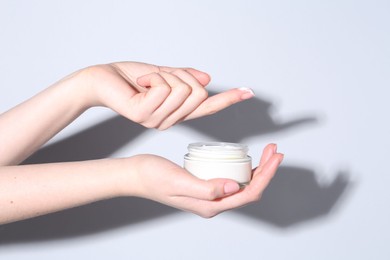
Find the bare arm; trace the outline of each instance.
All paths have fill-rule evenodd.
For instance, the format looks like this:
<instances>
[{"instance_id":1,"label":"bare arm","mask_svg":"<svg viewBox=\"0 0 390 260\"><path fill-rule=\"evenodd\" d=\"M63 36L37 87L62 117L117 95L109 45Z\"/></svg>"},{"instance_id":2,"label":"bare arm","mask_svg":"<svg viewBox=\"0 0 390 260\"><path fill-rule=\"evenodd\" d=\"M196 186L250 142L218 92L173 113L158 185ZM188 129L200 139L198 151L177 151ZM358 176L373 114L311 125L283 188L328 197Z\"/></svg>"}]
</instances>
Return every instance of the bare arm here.
<instances>
[{"instance_id":1,"label":"bare arm","mask_svg":"<svg viewBox=\"0 0 390 260\"><path fill-rule=\"evenodd\" d=\"M250 90L233 89L208 98L205 86L211 81L207 74L194 69L162 67L143 63L131 62L122 62L89 67L74 73L49 87L27 101L0 115L0 165L15 165L21 162L86 110L95 106L105 106L132 120L149 128L165 129L181 121L208 115L219 111L233 104L253 96Z\"/></svg>"},{"instance_id":2,"label":"bare arm","mask_svg":"<svg viewBox=\"0 0 390 260\"><path fill-rule=\"evenodd\" d=\"M151 128L165 129L181 121L214 113L228 106L253 96L249 90L233 89L209 98L204 88L210 80L208 74L189 68L181 69L162 67L141 63L124 62L95 66L78 71L60 81L18 106L0 115L0 223L5 223L117 196L141 196L202 215L210 215L203 212L207 207L202 208L197 200L210 201L238 192L238 184L229 180L201 181L191 176L180 167L160 157L149 155L138 156L125 159L111 159L81 162L17 166L21 162L87 109L94 106L105 106L134 121ZM239 192L237 200L230 199L223 203L208 206L215 211L214 215L227 209L247 203L262 192L262 188L255 193L251 187L245 192ZM171 190L181 191L178 202L167 198L176 197L144 173L154 171L144 165L154 165L155 169L161 169L161 165L169 166L160 178L174 185ZM267 177L271 178L281 160L281 155L270 156L273 166L268 170ZM193 203L184 203L180 200L187 197L194 199Z\"/></svg>"},{"instance_id":3,"label":"bare arm","mask_svg":"<svg viewBox=\"0 0 390 260\"><path fill-rule=\"evenodd\" d=\"M32 165L0 167L0 224L7 223L37 216L105 199L122 196L137 196L157 201L164 204L208 218L230 209L242 206L260 199L262 193L274 175L284 156L276 152L276 146L272 144L265 147L259 166L253 170L253 177L251 183L241 190L236 182L226 179L201 180L191 175L181 167L161 157L153 155L139 155L129 158L93 160L89 161Z\"/></svg>"},{"instance_id":4,"label":"bare arm","mask_svg":"<svg viewBox=\"0 0 390 260\"><path fill-rule=\"evenodd\" d=\"M121 168L121 160L108 159L106 160L99 160L79 162L14 166L0 167L0 224L6 223L41 215L93 202L99 200L107 199L121 195L119 185L122 180L120 172L117 168Z\"/></svg>"},{"instance_id":5,"label":"bare arm","mask_svg":"<svg viewBox=\"0 0 390 260\"><path fill-rule=\"evenodd\" d=\"M14 165L18 164L25 159L76 118L88 108L85 105L85 92L81 84L85 84L79 78L78 73L70 76L66 79L57 83L21 104L6 112L0 115L0 165Z\"/></svg>"}]
</instances>

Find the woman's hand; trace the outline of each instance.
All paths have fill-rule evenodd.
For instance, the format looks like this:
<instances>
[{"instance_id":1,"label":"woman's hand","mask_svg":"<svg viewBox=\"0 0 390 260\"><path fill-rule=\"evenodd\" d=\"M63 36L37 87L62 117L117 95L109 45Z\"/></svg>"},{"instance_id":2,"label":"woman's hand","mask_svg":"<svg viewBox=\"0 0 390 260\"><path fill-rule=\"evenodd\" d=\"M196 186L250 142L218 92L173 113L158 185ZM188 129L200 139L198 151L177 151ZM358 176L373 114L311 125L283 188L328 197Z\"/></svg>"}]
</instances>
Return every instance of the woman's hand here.
<instances>
[{"instance_id":1,"label":"woman's hand","mask_svg":"<svg viewBox=\"0 0 390 260\"><path fill-rule=\"evenodd\" d=\"M92 66L78 71L57 82L23 103L0 115L0 165L16 165L24 160L86 110L93 106L105 106L117 112L121 115L148 128L165 129L181 121L209 115L240 101L253 97L253 92L249 89L234 89L209 97L204 87L209 83L210 78L206 73L190 68L172 68L134 62L123 62Z\"/></svg>"},{"instance_id":2,"label":"woman's hand","mask_svg":"<svg viewBox=\"0 0 390 260\"><path fill-rule=\"evenodd\" d=\"M240 190L237 183L228 179L214 179L206 181L196 178L179 166L163 158L152 155L142 155L121 159L108 159L74 162L13 166L0 166L0 182L3 186L0 190L0 225L7 223L74 207L105 199L122 196L137 196L153 200L186 211L192 212L203 217L212 217L224 211L242 206L260 199L262 193L274 175L284 156L276 152L276 145L272 144L265 147L259 166L253 170L253 176L249 185Z\"/></svg>"},{"instance_id":3,"label":"woman's hand","mask_svg":"<svg viewBox=\"0 0 390 260\"><path fill-rule=\"evenodd\" d=\"M253 170L253 176L251 182L245 188L240 190L239 185L234 181L227 179L214 179L206 181L197 178L193 176L181 167L163 158L152 155L140 155L131 158L132 164L136 166L135 174L129 177L132 179L123 183L129 190L126 195L137 196L151 199L170 206L186 211L192 212L206 218L212 217L224 211L242 206L260 199L262 193L276 172L279 165L283 158L283 154L277 153L275 144L270 144L264 149L259 166Z\"/></svg>"},{"instance_id":4,"label":"woman's hand","mask_svg":"<svg viewBox=\"0 0 390 260\"><path fill-rule=\"evenodd\" d=\"M201 180L194 177L182 168L158 156L142 155L124 159L113 159L65 163L27 165L16 166L91 106L107 106L120 114L145 126L165 129L178 122L211 114L235 103L253 96L251 89L233 89L209 98L204 88L210 80L207 74L191 68L178 69L133 62L123 62L89 67L68 76L24 102L0 115L0 183L4 184L0 192L0 224L15 221L109 198L126 195L147 198L206 217L210 217L229 209L241 206L258 199L272 177L282 159L282 154L277 154L275 145L267 146L262 157L260 167L254 170L252 182L241 191L236 183L228 179Z\"/></svg>"},{"instance_id":5,"label":"woman's hand","mask_svg":"<svg viewBox=\"0 0 390 260\"><path fill-rule=\"evenodd\" d=\"M135 62L121 62L94 66L84 69L84 74L87 81L88 88L89 106L106 106L133 121L139 123L148 128L167 129L178 122L212 114L217 112L233 104L253 96L253 92L249 89L243 88L230 90L208 98L208 92L204 89L210 80L209 75L196 69L188 68L175 68L159 66Z\"/></svg>"}]
</instances>

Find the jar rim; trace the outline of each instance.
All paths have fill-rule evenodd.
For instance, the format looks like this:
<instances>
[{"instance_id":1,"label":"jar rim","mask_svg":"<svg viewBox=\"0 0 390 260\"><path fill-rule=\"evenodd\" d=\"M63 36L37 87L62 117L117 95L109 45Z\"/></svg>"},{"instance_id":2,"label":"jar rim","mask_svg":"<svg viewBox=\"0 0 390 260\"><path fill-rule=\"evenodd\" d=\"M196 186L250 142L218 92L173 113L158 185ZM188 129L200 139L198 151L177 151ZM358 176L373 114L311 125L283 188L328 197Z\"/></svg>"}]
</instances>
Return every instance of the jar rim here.
<instances>
[{"instance_id":1,"label":"jar rim","mask_svg":"<svg viewBox=\"0 0 390 260\"><path fill-rule=\"evenodd\" d=\"M207 158L215 158L225 159L234 158L238 159L247 157L248 150L248 146L243 144L236 143L222 142L195 142L197 143L192 143L188 145L188 150L189 152L188 157Z\"/></svg>"},{"instance_id":2,"label":"jar rim","mask_svg":"<svg viewBox=\"0 0 390 260\"><path fill-rule=\"evenodd\" d=\"M237 143L223 142L196 142L188 145L188 149L192 149L209 150L237 150L246 151L248 150L248 146L244 144Z\"/></svg>"},{"instance_id":3,"label":"jar rim","mask_svg":"<svg viewBox=\"0 0 390 260\"><path fill-rule=\"evenodd\" d=\"M187 161L197 161L201 162L220 163L244 163L249 162L253 159L249 156L248 155L242 158L233 158L215 157L204 157L190 156L189 154L185 154L184 156L184 160Z\"/></svg>"}]
</instances>

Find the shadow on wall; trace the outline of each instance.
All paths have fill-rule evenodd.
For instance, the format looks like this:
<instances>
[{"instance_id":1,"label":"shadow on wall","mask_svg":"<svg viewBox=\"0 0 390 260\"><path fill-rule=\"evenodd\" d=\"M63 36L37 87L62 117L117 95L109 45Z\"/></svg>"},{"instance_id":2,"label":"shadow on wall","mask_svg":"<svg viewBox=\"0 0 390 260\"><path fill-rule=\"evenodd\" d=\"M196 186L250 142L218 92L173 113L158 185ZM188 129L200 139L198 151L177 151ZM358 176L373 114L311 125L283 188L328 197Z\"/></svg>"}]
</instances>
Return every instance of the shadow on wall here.
<instances>
[{"instance_id":1,"label":"shadow on wall","mask_svg":"<svg viewBox=\"0 0 390 260\"><path fill-rule=\"evenodd\" d=\"M271 103L258 98L254 98L247 101L238 103L223 110L213 115L181 123L181 125L192 128L218 141L239 142L246 138L262 135L270 133L274 133L310 123L316 123L317 119L314 117L308 117L292 120L288 122L278 122L271 116L270 111L272 107Z\"/></svg>"},{"instance_id":2,"label":"shadow on wall","mask_svg":"<svg viewBox=\"0 0 390 260\"><path fill-rule=\"evenodd\" d=\"M107 157L142 134L145 130L145 128L122 117L117 116L106 120L98 124L54 144L49 145L38 151L22 163L25 164L31 164L55 162L64 162L88 160L98 159Z\"/></svg>"},{"instance_id":3,"label":"shadow on wall","mask_svg":"<svg viewBox=\"0 0 390 260\"><path fill-rule=\"evenodd\" d=\"M45 147L37 152L25 161L24 164L29 164L53 162L79 161L84 160L104 158L109 156L119 149L133 140L149 129L147 129L120 116L116 116L61 141ZM239 103L229 107L213 115L181 123L179 126L194 129L218 141L239 142L243 139L270 133L274 133L310 123L316 123L317 119L313 117L300 118L289 122L280 123L275 121L270 114L271 103L258 98L254 98L243 102ZM217 94L210 91L210 95Z\"/></svg>"},{"instance_id":4,"label":"shadow on wall","mask_svg":"<svg viewBox=\"0 0 390 260\"><path fill-rule=\"evenodd\" d=\"M284 166L279 168L277 173L265 191L259 203L253 203L236 211L245 216L268 223L280 228L287 228L295 226L306 221L328 215L335 208L336 204L350 188L349 174L346 172L339 172L334 180L328 184L321 184L317 181L315 172L301 167L288 166Z\"/></svg>"},{"instance_id":5,"label":"shadow on wall","mask_svg":"<svg viewBox=\"0 0 390 260\"><path fill-rule=\"evenodd\" d=\"M25 242L32 242L74 237L91 234L127 225L135 224L179 212L175 209L150 201L138 198L116 198L35 218L0 226L0 245ZM260 203L250 205L235 212L284 228L322 216L327 215L343 194L348 185L348 180L341 175L329 186L323 187L318 184L315 178L315 173L309 169L283 166L266 191ZM142 134L146 129L121 117L114 117L63 140L43 148L24 162L25 164L84 160L102 158L107 157ZM236 142L248 137L271 133L310 123L316 123L316 117L301 118L287 123L275 123L268 111L272 104L256 98L233 106L214 115L200 119L182 123L180 127L189 127L197 130L217 140Z\"/></svg>"}]
</instances>

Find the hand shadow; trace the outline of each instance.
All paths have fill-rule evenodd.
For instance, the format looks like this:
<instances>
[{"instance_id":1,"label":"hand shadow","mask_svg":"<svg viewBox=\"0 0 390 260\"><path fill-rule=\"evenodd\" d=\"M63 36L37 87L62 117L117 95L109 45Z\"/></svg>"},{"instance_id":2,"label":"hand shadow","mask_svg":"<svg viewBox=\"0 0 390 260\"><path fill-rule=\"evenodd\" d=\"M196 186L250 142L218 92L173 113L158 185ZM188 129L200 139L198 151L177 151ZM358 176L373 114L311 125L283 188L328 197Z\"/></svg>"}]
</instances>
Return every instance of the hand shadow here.
<instances>
[{"instance_id":1,"label":"hand shadow","mask_svg":"<svg viewBox=\"0 0 390 260\"><path fill-rule=\"evenodd\" d=\"M263 194L261 200L257 203L253 203L234 212L272 225L279 228L285 228L294 227L306 221L328 216L348 190L350 185L349 176L347 172L339 172L335 178L331 183L321 185L317 180L315 172L306 168L290 166L281 166L272 181Z\"/></svg>"},{"instance_id":2,"label":"hand shadow","mask_svg":"<svg viewBox=\"0 0 390 260\"><path fill-rule=\"evenodd\" d=\"M271 116L270 111L272 107L272 104L256 97L239 103L238 103L223 110L215 114L197 119L184 122L180 125L194 129L218 141L239 142L248 137L253 137L270 133L274 133L307 124L317 122L316 116L307 117L296 119L286 122L278 122ZM216 94L215 92L210 92L210 96Z\"/></svg>"},{"instance_id":3,"label":"hand shadow","mask_svg":"<svg viewBox=\"0 0 390 260\"><path fill-rule=\"evenodd\" d=\"M132 122L123 117L115 116L58 142L45 146L22 163L25 164L32 164L56 162L64 162L90 160L96 159L105 158L111 155L116 151L141 135L146 129L140 125Z\"/></svg>"},{"instance_id":4,"label":"hand shadow","mask_svg":"<svg viewBox=\"0 0 390 260\"><path fill-rule=\"evenodd\" d=\"M63 239L90 235L121 227L132 224L135 224L147 221L167 215L180 212L173 208L149 200L133 198L116 198L98 202L38 217L0 226L0 246L15 243L24 243L44 241L48 241L56 239Z\"/></svg>"},{"instance_id":5,"label":"hand shadow","mask_svg":"<svg viewBox=\"0 0 390 260\"><path fill-rule=\"evenodd\" d=\"M0 226L0 244L7 244L51 240L92 234L128 225L135 224L179 212L169 207L153 202L137 198L117 198L96 203L26 220ZM142 134L146 129L123 118L118 116L105 121L56 143L44 147L24 162L25 164L88 160L107 157ZM292 183L291 190L297 182L290 179L281 186L278 177L268 193L264 195L265 205L260 210L258 204L236 211L239 213L274 224L282 228L300 222L307 221L322 214L326 215L337 201L342 192L334 193L333 189L320 189L314 179L314 174L309 169L297 168L287 170L282 168L282 172L280 176L284 176L283 171L289 172L299 176L299 180L307 185L306 193L298 195L310 198L316 197L324 198L316 204L307 204L305 209L297 213L296 209L303 206L297 194L289 194L296 197L280 196L288 181ZM180 124L183 127L189 127L218 140L224 141L237 142L245 138L279 131L316 121L315 117L304 118L280 124L273 120L269 112L271 103L255 98L231 107L214 115ZM272 205L278 206L272 209ZM291 209L295 210L287 214Z\"/></svg>"}]
</instances>

